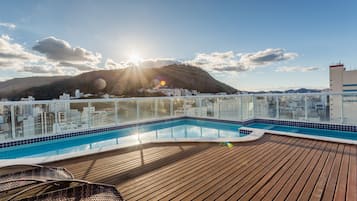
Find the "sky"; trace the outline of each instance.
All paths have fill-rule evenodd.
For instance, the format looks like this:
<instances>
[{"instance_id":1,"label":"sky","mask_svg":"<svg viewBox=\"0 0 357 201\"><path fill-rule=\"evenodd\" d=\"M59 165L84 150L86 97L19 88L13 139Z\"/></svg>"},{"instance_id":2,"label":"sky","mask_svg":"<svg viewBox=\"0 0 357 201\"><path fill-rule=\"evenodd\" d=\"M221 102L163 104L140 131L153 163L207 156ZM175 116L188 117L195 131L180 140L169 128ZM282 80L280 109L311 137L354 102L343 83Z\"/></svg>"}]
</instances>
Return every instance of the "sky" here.
<instances>
[{"instance_id":1,"label":"sky","mask_svg":"<svg viewBox=\"0 0 357 201\"><path fill-rule=\"evenodd\" d=\"M351 0L319 0L313 1L267 0L263 1L251 0L116 0L93 1L89 0L66 0L60 1L36 0L2 0L0 8L0 81L18 77L37 76L74 75L93 70L123 68L134 65L145 67L157 67L174 63L181 63L198 66L207 71L217 79L241 90L264 90L296 88L329 88L328 66L340 62L344 63L347 69L357 68L357 1Z\"/></svg>"}]
</instances>

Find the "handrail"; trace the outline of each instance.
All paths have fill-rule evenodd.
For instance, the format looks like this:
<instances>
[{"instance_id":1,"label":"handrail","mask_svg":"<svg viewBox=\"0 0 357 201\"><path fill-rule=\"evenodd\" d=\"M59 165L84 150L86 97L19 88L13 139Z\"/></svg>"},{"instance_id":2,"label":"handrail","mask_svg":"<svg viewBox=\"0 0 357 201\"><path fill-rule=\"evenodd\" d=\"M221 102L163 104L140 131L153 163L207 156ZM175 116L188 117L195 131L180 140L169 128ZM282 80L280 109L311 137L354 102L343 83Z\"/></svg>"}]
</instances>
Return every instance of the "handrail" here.
<instances>
[{"instance_id":1,"label":"handrail","mask_svg":"<svg viewBox=\"0 0 357 201\"><path fill-rule=\"evenodd\" d=\"M355 101L357 104L357 92L334 93L330 92L320 92L318 93L286 93L252 94L211 95L195 96L149 97L93 99L55 100L15 101L0 102L0 142L9 142L18 139L24 139L51 135L55 135L82 130L89 130L111 125L118 126L127 123L137 123L144 120L153 120L163 118L169 118L181 116L202 117L241 121L254 118L272 118L284 120L294 120L318 122L326 122L345 124L355 124L357 120L357 115L354 115Z\"/></svg>"},{"instance_id":2,"label":"handrail","mask_svg":"<svg viewBox=\"0 0 357 201\"><path fill-rule=\"evenodd\" d=\"M273 93L251 94L240 94L218 95L209 95L187 96L173 96L151 97L141 97L119 98L112 98L90 99L81 99L61 100L57 99L49 100L45 100L23 101L0 101L0 105L15 105L38 104L59 103L91 103L100 102L135 101L155 99L157 100L166 99L170 100L173 99L182 99L205 98L213 98L246 97L269 96L304 96L327 95L357 95L357 92L344 92L340 93L330 92L315 92L313 93Z\"/></svg>"}]
</instances>

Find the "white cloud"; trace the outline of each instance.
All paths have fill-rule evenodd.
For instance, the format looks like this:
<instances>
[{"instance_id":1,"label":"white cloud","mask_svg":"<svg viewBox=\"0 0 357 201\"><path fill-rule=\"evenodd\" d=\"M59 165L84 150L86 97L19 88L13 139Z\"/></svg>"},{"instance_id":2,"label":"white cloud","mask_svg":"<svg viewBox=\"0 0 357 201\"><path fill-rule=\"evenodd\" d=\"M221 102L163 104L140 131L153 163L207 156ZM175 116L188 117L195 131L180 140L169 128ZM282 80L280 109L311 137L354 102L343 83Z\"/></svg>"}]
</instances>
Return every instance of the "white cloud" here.
<instances>
[{"instance_id":1,"label":"white cloud","mask_svg":"<svg viewBox=\"0 0 357 201\"><path fill-rule=\"evenodd\" d=\"M291 52L287 52L283 49L280 48L272 49L271 48L253 53L234 53L233 51L221 52L205 53L201 53L197 54L193 60L186 61L187 64L219 71L235 71L240 72L244 71L253 70L258 67L267 66L277 62L289 60L296 58L298 54Z\"/></svg>"},{"instance_id":2,"label":"white cloud","mask_svg":"<svg viewBox=\"0 0 357 201\"><path fill-rule=\"evenodd\" d=\"M157 58L153 59L148 59L144 60L139 64L141 67L150 68L156 68L170 65L175 64L177 64L182 63L173 58Z\"/></svg>"},{"instance_id":3,"label":"white cloud","mask_svg":"<svg viewBox=\"0 0 357 201\"><path fill-rule=\"evenodd\" d=\"M38 65L36 66L28 66L22 67L24 68L18 71L23 72L28 72L38 74L51 74L60 75L65 73L59 68L54 67L56 66L44 66Z\"/></svg>"},{"instance_id":4,"label":"white cloud","mask_svg":"<svg viewBox=\"0 0 357 201\"><path fill-rule=\"evenodd\" d=\"M279 72L307 72L316 71L320 69L317 67L311 67L295 66L285 66L283 67L279 67L274 71Z\"/></svg>"},{"instance_id":5,"label":"white cloud","mask_svg":"<svg viewBox=\"0 0 357 201\"><path fill-rule=\"evenodd\" d=\"M115 69L119 69L126 68L126 66L121 63L118 63L113 60L109 58L108 58L105 63L105 69L111 69L109 70Z\"/></svg>"},{"instance_id":6,"label":"white cloud","mask_svg":"<svg viewBox=\"0 0 357 201\"><path fill-rule=\"evenodd\" d=\"M5 27L9 29L15 29L16 27L16 25L12 23L0 22L0 27Z\"/></svg>"},{"instance_id":7,"label":"white cloud","mask_svg":"<svg viewBox=\"0 0 357 201\"><path fill-rule=\"evenodd\" d=\"M74 68L80 71L88 71L101 69L98 66L94 65L91 63L77 63L65 62L62 62L58 63L57 67L65 67Z\"/></svg>"},{"instance_id":8,"label":"white cloud","mask_svg":"<svg viewBox=\"0 0 357 201\"><path fill-rule=\"evenodd\" d=\"M72 47L68 42L51 36L51 37L46 38L39 41L37 43L32 49L40 53L44 54L49 61L58 62L58 67L70 67L75 68L80 71L87 71L91 70L98 69L97 65L101 62L102 57L100 53L94 53L83 48L79 47Z\"/></svg>"},{"instance_id":9,"label":"white cloud","mask_svg":"<svg viewBox=\"0 0 357 201\"><path fill-rule=\"evenodd\" d=\"M105 63L105 69L120 69L129 67L136 66L144 68L156 68L170 65L175 64L177 64L182 63L172 58L161 58L149 59L145 59L135 64L129 61L116 62L113 60L109 58L108 58Z\"/></svg>"},{"instance_id":10,"label":"white cloud","mask_svg":"<svg viewBox=\"0 0 357 201\"><path fill-rule=\"evenodd\" d=\"M12 39L7 35L1 35L0 38L0 67L5 68L13 68L17 69L29 63L36 62L45 59L40 57L25 50L23 46L17 43L12 42Z\"/></svg>"}]
</instances>

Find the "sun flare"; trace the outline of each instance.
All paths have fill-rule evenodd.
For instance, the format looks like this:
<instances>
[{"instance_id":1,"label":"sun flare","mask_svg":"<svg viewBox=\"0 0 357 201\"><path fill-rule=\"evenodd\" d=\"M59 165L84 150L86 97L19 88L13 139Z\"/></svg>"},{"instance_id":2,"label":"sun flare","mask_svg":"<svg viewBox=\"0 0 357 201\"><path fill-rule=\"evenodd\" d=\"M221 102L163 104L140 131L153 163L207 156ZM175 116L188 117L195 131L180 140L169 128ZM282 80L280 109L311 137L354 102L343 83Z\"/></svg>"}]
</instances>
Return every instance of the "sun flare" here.
<instances>
[{"instance_id":1,"label":"sun flare","mask_svg":"<svg viewBox=\"0 0 357 201\"><path fill-rule=\"evenodd\" d=\"M129 62L135 64L135 65L139 65L143 60L141 56L138 54L131 54L128 59Z\"/></svg>"}]
</instances>

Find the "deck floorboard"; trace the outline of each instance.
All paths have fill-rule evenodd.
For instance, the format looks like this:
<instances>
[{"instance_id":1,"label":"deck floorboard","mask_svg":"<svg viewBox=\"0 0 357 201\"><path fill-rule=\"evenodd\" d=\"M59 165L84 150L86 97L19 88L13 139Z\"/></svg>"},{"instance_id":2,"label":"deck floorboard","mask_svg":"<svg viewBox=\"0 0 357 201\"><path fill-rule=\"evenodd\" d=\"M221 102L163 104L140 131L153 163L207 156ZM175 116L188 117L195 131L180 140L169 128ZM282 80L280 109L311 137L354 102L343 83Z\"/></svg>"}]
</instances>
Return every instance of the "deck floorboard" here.
<instances>
[{"instance_id":1,"label":"deck floorboard","mask_svg":"<svg viewBox=\"0 0 357 201\"><path fill-rule=\"evenodd\" d=\"M65 167L73 173L75 178L115 185L122 194L126 200L303 200L338 200L357 201L357 146L344 144L289 137L266 134L262 139L253 142L235 143L233 147L229 148L217 143L165 143L141 145L123 149L50 163L46 165Z\"/></svg>"}]
</instances>

